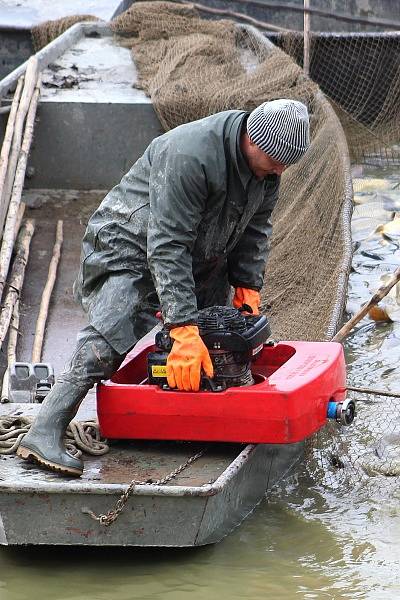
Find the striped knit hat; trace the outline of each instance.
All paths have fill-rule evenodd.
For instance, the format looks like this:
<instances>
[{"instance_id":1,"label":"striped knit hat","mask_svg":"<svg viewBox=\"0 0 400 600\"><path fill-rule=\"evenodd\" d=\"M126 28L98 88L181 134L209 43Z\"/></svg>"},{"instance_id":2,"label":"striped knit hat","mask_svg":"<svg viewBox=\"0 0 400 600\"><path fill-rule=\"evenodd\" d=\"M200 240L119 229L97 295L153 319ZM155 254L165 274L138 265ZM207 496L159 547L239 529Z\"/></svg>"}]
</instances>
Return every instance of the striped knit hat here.
<instances>
[{"instance_id":1,"label":"striped knit hat","mask_svg":"<svg viewBox=\"0 0 400 600\"><path fill-rule=\"evenodd\" d=\"M302 102L286 99L280 99L263 103L250 113L247 123L247 131L251 141L270 157L285 165L294 164L304 155L310 145L309 126L309 118L307 108Z\"/></svg>"}]
</instances>

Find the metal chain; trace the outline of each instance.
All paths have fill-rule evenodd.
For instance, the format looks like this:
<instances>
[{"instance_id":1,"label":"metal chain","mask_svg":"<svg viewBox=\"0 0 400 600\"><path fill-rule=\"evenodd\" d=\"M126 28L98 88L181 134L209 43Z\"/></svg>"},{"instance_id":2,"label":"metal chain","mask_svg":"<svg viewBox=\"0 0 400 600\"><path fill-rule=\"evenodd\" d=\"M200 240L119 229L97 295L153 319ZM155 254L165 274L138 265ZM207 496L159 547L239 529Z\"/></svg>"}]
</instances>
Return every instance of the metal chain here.
<instances>
[{"instance_id":1,"label":"metal chain","mask_svg":"<svg viewBox=\"0 0 400 600\"><path fill-rule=\"evenodd\" d=\"M164 485L181 473L188 467L201 457L203 456L207 449L207 447L187 459L187 461L183 463L174 470L162 478L154 481L152 480L140 481L136 480L132 480L127 489L122 494L116 503L114 509L110 510L106 514L97 515L91 510L84 511L92 518L97 521L102 525L107 527L114 523L122 512L130 496L137 485Z\"/></svg>"}]
</instances>

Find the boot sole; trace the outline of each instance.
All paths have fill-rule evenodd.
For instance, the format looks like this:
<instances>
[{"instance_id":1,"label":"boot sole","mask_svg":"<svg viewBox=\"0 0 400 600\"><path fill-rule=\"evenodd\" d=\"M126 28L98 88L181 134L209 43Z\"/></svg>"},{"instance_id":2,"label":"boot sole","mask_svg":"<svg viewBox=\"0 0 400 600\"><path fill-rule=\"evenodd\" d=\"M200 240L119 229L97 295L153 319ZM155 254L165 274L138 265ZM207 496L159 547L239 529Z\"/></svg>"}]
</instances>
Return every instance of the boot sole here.
<instances>
[{"instance_id":1,"label":"boot sole","mask_svg":"<svg viewBox=\"0 0 400 600\"><path fill-rule=\"evenodd\" d=\"M25 460L32 460L39 465L44 466L50 470L63 475L81 476L83 471L79 469L75 469L72 467L66 467L58 464L44 459L37 453L32 450L25 447L19 446L16 453L19 457Z\"/></svg>"}]
</instances>

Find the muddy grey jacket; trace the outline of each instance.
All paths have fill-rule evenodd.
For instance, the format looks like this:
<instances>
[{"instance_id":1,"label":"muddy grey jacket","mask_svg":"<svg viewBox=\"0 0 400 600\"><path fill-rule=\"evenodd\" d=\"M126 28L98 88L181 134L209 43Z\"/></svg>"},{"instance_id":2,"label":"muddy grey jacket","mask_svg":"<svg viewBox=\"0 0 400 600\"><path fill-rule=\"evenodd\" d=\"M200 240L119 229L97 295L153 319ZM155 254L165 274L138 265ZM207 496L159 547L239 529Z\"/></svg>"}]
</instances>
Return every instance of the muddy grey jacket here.
<instances>
[{"instance_id":1,"label":"muddy grey jacket","mask_svg":"<svg viewBox=\"0 0 400 600\"><path fill-rule=\"evenodd\" d=\"M247 287L259 290L262 286L271 228L270 215L277 200L280 178L274 175L258 181L252 174L240 150L240 136L247 113L240 111L225 111L197 121L180 126L155 139L118 185L111 190L89 221L83 242L81 270L74 290L89 315L90 324L103 334L118 352L126 352L136 342L135 323L141 313L154 309L155 288L166 324L196 323L198 309L208 303L221 303L220 298L210 296L210 289L224 288L225 297L229 285Z\"/></svg>"}]
</instances>

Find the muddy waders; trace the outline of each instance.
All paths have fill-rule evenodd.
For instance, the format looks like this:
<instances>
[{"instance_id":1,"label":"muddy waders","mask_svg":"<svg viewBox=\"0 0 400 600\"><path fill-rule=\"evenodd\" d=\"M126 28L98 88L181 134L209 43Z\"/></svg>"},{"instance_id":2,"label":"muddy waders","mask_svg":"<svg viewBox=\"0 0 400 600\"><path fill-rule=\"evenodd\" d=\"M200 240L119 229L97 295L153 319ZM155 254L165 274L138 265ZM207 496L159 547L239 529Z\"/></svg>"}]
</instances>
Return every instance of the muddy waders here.
<instances>
[{"instance_id":1,"label":"muddy waders","mask_svg":"<svg viewBox=\"0 0 400 600\"><path fill-rule=\"evenodd\" d=\"M64 444L64 436L69 423L73 418L86 394L95 384L105 379L109 379L121 364L125 356L118 354L106 340L92 327L88 326L79 333L77 347L66 371L60 376L42 404L40 411L29 431L23 438L17 451L17 455L24 459L30 459L49 469L65 475L80 476L83 471L83 460L72 457L66 450Z\"/></svg>"},{"instance_id":2,"label":"muddy waders","mask_svg":"<svg viewBox=\"0 0 400 600\"><path fill-rule=\"evenodd\" d=\"M66 370L58 379L56 383L45 399L37 416L29 431L23 438L17 451L17 455L22 458L32 460L44 467L64 475L79 476L83 473L83 460L72 457L64 448L64 435L69 423L73 418L81 403L90 389L102 380L109 379L118 368L131 348L160 321L154 316L159 308L154 290L143 304L133 323L132 337L124 342L125 353L118 353L114 348L97 329L90 325L83 329L78 335L76 349ZM216 269L199 278L201 282L196 289L196 295L199 308L227 303L230 288L223 265L223 269ZM116 339L120 341L125 333L116 331Z\"/></svg>"}]
</instances>

